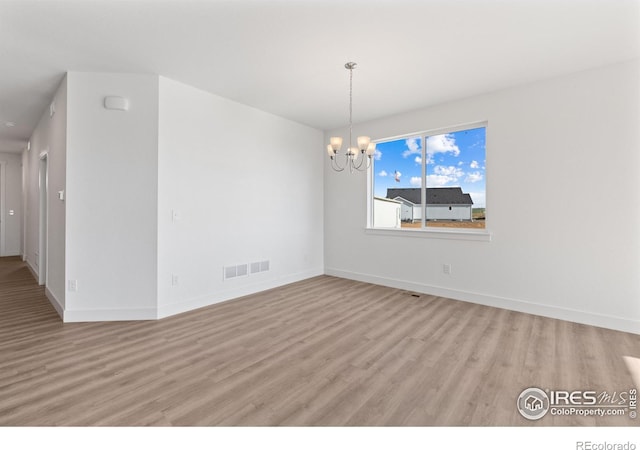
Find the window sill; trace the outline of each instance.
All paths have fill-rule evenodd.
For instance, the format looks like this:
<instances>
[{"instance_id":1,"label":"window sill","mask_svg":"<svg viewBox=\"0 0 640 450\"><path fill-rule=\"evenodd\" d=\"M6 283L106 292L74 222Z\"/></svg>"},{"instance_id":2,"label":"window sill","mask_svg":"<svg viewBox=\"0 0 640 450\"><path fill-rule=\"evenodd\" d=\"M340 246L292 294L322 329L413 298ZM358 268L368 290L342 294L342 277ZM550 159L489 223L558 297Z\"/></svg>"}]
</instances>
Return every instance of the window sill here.
<instances>
[{"instance_id":1,"label":"window sill","mask_svg":"<svg viewBox=\"0 0 640 450\"><path fill-rule=\"evenodd\" d=\"M413 229L381 228L366 228L364 233L369 235L392 236L403 236L435 239L466 240L475 241L490 242L492 238L491 232L487 230L474 230L452 229Z\"/></svg>"}]
</instances>

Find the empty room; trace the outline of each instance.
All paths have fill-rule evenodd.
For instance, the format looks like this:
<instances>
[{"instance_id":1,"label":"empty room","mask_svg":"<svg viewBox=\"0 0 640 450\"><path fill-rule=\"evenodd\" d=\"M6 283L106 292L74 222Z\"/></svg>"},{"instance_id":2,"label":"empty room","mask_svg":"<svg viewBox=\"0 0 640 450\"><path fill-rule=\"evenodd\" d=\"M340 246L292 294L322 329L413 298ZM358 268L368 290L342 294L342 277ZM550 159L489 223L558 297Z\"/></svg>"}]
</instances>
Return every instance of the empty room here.
<instances>
[{"instance_id":1,"label":"empty room","mask_svg":"<svg viewBox=\"0 0 640 450\"><path fill-rule=\"evenodd\" d=\"M640 4L637 0L479 1L60 1L0 1L0 427L425 427L621 428L638 427L636 391L640 383Z\"/></svg>"}]
</instances>

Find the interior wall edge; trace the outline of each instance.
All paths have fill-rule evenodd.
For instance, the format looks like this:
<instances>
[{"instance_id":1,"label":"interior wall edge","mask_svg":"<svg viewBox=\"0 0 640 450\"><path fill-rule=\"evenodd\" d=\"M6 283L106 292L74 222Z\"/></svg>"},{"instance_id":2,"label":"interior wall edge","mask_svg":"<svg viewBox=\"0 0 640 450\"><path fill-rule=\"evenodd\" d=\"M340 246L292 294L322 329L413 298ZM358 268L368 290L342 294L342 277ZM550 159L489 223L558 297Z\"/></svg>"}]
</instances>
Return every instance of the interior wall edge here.
<instances>
[{"instance_id":1,"label":"interior wall edge","mask_svg":"<svg viewBox=\"0 0 640 450\"><path fill-rule=\"evenodd\" d=\"M25 258L24 260L26 263L27 267L31 273L34 278L34 281L37 283L38 278L39 280L38 270L32 265L31 261Z\"/></svg>"},{"instance_id":2,"label":"interior wall edge","mask_svg":"<svg viewBox=\"0 0 640 450\"><path fill-rule=\"evenodd\" d=\"M49 288L50 287L45 287L45 294L47 298L62 320L64 317L64 307L62 303Z\"/></svg>"}]
</instances>

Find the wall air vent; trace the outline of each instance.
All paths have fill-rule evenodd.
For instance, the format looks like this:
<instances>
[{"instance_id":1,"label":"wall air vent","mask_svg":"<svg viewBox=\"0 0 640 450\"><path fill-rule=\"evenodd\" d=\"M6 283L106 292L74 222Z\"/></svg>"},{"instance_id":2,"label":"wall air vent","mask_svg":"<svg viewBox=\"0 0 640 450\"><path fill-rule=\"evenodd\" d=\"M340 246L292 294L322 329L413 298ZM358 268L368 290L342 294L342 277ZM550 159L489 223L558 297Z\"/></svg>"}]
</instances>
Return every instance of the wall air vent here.
<instances>
[{"instance_id":1,"label":"wall air vent","mask_svg":"<svg viewBox=\"0 0 640 450\"><path fill-rule=\"evenodd\" d=\"M249 270L248 264L244 263L246 264L242 264L230 266L225 266L223 269L223 279L225 280L240 277L244 277L248 276L248 268Z\"/></svg>"},{"instance_id":2,"label":"wall air vent","mask_svg":"<svg viewBox=\"0 0 640 450\"><path fill-rule=\"evenodd\" d=\"M229 267L224 267L224 279L236 278L237 272L236 266L227 266Z\"/></svg>"},{"instance_id":3,"label":"wall air vent","mask_svg":"<svg viewBox=\"0 0 640 450\"><path fill-rule=\"evenodd\" d=\"M223 267L223 278L224 280L241 277L245 277L262 272L268 271L270 268L270 264L269 260L264 260L266 261L261 261L228 266Z\"/></svg>"}]
</instances>

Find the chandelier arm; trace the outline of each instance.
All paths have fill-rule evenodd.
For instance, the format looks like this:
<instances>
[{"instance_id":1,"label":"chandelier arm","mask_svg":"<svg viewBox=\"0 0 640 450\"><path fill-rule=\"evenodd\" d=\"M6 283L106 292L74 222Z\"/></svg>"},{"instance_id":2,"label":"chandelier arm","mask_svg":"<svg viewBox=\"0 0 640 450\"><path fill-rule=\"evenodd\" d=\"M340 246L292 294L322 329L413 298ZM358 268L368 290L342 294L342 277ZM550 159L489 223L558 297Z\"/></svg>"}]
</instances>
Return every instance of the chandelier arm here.
<instances>
[{"instance_id":1,"label":"chandelier arm","mask_svg":"<svg viewBox=\"0 0 640 450\"><path fill-rule=\"evenodd\" d=\"M364 152L361 152L358 159L359 159L359 162L355 168L360 171L366 170L363 168L362 170L361 167L362 167L365 160L366 159L368 159L368 155L367 157Z\"/></svg>"},{"instance_id":2,"label":"chandelier arm","mask_svg":"<svg viewBox=\"0 0 640 450\"><path fill-rule=\"evenodd\" d=\"M361 172L369 169L371 165L371 161L372 157L364 152L361 152L358 159L359 159L359 162L356 166L354 162L354 167ZM365 160L368 162L365 166L364 164Z\"/></svg>"},{"instance_id":3,"label":"chandelier arm","mask_svg":"<svg viewBox=\"0 0 640 450\"><path fill-rule=\"evenodd\" d=\"M337 155L336 153L336 157L331 157L331 163L332 169L338 172L343 172L346 167L347 166L340 167L340 166L337 162Z\"/></svg>"}]
</instances>

